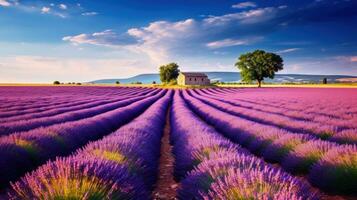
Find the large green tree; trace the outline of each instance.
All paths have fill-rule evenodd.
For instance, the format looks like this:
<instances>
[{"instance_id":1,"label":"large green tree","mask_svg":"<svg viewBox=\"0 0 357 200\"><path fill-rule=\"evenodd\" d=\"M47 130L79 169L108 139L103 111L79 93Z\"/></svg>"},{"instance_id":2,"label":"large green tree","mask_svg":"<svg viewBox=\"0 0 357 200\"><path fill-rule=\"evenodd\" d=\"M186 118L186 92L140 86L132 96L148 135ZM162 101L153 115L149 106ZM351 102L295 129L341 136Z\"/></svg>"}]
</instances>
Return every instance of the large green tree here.
<instances>
[{"instance_id":1,"label":"large green tree","mask_svg":"<svg viewBox=\"0 0 357 200\"><path fill-rule=\"evenodd\" d=\"M168 82L172 81L176 80L179 74L179 68L178 64L174 63L169 63L169 64L161 66L160 67L160 79L162 83L170 83Z\"/></svg>"},{"instance_id":2,"label":"large green tree","mask_svg":"<svg viewBox=\"0 0 357 200\"><path fill-rule=\"evenodd\" d=\"M262 50L255 50L257 51L247 53L241 55L235 65L240 71L242 79L246 82L250 82L256 80L258 84L258 87L261 87L261 83L265 78L269 78L273 79L276 72L283 69L283 59L279 55L272 53L266 52Z\"/></svg>"}]
</instances>

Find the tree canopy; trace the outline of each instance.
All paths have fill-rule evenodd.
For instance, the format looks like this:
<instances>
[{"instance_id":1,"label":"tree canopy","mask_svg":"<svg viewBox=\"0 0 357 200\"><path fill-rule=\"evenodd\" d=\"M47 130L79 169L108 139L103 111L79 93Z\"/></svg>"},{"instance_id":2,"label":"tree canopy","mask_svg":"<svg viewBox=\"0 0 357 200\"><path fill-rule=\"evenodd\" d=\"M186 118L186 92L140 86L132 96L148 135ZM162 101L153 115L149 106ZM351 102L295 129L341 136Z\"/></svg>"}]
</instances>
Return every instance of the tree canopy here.
<instances>
[{"instance_id":1,"label":"tree canopy","mask_svg":"<svg viewBox=\"0 0 357 200\"><path fill-rule=\"evenodd\" d=\"M160 79L162 83L169 83L171 81L175 81L177 78L179 74L179 66L175 63L168 63L170 64L160 66Z\"/></svg>"},{"instance_id":2,"label":"tree canopy","mask_svg":"<svg viewBox=\"0 0 357 200\"><path fill-rule=\"evenodd\" d=\"M245 54L242 54L239 59L235 65L240 71L243 81L248 82L255 80L258 82L258 87L261 87L261 83L265 78L269 78L273 79L276 72L283 69L283 59L279 55L272 53L266 52L262 50L255 50L254 52L250 52Z\"/></svg>"}]
</instances>

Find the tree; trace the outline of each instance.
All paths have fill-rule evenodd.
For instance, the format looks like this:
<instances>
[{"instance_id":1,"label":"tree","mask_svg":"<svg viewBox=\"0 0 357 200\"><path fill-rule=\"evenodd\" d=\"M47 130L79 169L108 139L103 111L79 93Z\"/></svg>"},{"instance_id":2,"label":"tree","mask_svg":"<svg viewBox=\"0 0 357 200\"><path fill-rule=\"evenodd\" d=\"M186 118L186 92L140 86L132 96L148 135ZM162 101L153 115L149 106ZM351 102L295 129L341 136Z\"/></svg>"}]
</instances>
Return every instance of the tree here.
<instances>
[{"instance_id":1,"label":"tree","mask_svg":"<svg viewBox=\"0 0 357 200\"><path fill-rule=\"evenodd\" d=\"M176 80L179 74L179 66L175 63L171 63L166 65L160 66L160 78L161 82L166 84L170 82L171 81Z\"/></svg>"},{"instance_id":2,"label":"tree","mask_svg":"<svg viewBox=\"0 0 357 200\"><path fill-rule=\"evenodd\" d=\"M116 84L119 85L120 83L120 81L116 81Z\"/></svg>"},{"instance_id":3,"label":"tree","mask_svg":"<svg viewBox=\"0 0 357 200\"><path fill-rule=\"evenodd\" d=\"M58 81L54 81L53 84L56 85L60 85L60 82Z\"/></svg>"},{"instance_id":4,"label":"tree","mask_svg":"<svg viewBox=\"0 0 357 200\"><path fill-rule=\"evenodd\" d=\"M261 83L265 78L269 78L273 79L276 72L283 69L283 59L279 55L272 53L266 52L262 50L255 50L257 51L247 53L240 56L239 59L235 65L240 70L243 81L248 82L255 80L258 82L258 87L261 87Z\"/></svg>"}]
</instances>

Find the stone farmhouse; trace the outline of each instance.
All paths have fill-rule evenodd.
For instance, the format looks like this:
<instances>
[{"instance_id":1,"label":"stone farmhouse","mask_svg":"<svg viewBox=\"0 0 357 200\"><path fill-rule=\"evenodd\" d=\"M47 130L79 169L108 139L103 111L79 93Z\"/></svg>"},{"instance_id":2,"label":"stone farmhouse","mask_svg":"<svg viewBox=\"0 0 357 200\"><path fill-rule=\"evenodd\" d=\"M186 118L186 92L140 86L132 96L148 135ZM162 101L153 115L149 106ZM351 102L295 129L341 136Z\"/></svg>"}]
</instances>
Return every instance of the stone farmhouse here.
<instances>
[{"instance_id":1,"label":"stone farmhouse","mask_svg":"<svg viewBox=\"0 0 357 200\"><path fill-rule=\"evenodd\" d=\"M203 73L195 72L180 72L179 77L178 75L177 81L178 85L208 85L210 84L210 80L209 80L207 75Z\"/></svg>"}]
</instances>

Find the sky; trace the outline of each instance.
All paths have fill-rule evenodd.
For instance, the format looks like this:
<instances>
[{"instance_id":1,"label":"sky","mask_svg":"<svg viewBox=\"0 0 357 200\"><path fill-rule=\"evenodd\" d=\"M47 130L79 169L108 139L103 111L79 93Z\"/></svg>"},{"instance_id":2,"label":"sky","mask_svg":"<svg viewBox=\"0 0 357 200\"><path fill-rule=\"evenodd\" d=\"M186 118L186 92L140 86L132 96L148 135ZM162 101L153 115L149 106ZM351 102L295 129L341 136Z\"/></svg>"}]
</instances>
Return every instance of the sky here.
<instances>
[{"instance_id":1,"label":"sky","mask_svg":"<svg viewBox=\"0 0 357 200\"><path fill-rule=\"evenodd\" d=\"M223 0L104 0L99 1L81 0L76 1L60 0L47 1L41 0L0 0L0 82L30 82L35 83L59 81L64 82L82 82L105 78L122 78L144 73L157 73L160 65L175 62L179 64L181 71L239 71L234 65L241 54L259 49L279 54L284 60L284 70L278 73L303 74L326 74L357 75L357 0L270 0L253 1Z\"/></svg>"}]
</instances>

